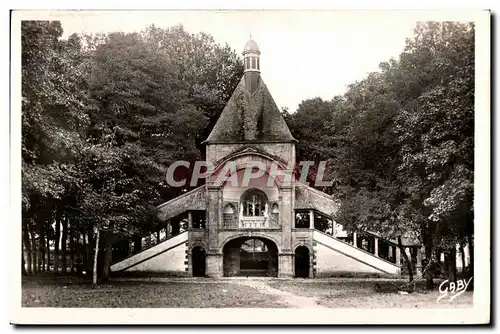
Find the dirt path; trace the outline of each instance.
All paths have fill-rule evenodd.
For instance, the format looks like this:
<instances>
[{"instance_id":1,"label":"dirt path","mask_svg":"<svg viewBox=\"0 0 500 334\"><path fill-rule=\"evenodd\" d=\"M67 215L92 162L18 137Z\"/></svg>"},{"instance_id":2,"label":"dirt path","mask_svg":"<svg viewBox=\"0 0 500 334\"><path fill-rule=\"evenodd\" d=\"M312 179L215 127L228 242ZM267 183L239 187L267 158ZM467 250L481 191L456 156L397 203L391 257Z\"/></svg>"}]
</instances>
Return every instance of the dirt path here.
<instances>
[{"instance_id":1,"label":"dirt path","mask_svg":"<svg viewBox=\"0 0 500 334\"><path fill-rule=\"evenodd\" d=\"M292 293L273 288L267 284L265 280L252 280L236 280L232 283L243 285L257 289L259 292L270 295L276 296L280 299L278 302L292 308L325 308L320 305L315 298L312 298L301 296L296 295Z\"/></svg>"}]
</instances>

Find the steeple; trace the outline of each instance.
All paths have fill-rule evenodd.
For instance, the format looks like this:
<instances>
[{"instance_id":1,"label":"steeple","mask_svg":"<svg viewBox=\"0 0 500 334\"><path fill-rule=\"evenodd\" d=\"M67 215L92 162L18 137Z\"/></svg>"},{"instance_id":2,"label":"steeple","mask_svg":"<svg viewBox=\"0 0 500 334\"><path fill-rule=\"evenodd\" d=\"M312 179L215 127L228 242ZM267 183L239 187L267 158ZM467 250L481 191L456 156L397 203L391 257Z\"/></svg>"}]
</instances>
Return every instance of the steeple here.
<instances>
[{"instance_id":1,"label":"steeple","mask_svg":"<svg viewBox=\"0 0 500 334\"><path fill-rule=\"evenodd\" d=\"M244 58L244 74L228 102L209 136L205 142L208 143L215 143L272 142L287 143L296 141L291 134L276 104L262 78L260 74L260 51L256 42L252 40L250 35L250 39L246 44L242 54Z\"/></svg>"},{"instance_id":2,"label":"steeple","mask_svg":"<svg viewBox=\"0 0 500 334\"><path fill-rule=\"evenodd\" d=\"M260 55L261 53L258 46L256 42L252 40L250 34L250 40L245 44L244 50L242 54L244 57L244 69L245 73L250 71L255 72L260 72Z\"/></svg>"}]
</instances>

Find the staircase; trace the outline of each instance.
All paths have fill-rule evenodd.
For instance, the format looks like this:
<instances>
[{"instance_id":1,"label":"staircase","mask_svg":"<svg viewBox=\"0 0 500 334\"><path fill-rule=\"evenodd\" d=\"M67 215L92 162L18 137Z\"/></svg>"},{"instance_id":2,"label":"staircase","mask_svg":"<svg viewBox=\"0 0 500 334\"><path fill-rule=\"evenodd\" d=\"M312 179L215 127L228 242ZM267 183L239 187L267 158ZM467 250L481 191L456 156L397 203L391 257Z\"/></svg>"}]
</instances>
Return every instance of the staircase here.
<instances>
[{"instance_id":1,"label":"staircase","mask_svg":"<svg viewBox=\"0 0 500 334\"><path fill-rule=\"evenodd\" d=\"M345 272L350 273L377 274L383 275L396 276L400 274L400 268L397 264L382 258L377 255L338 239L333 236L324 233L318 230L314 230L313 235L314 245L316 277L326 277Z\"/></svg>"},{"instance_id":2,"label":"staircase","mask_svg":"<svg viewBox=\"0 0 500 334\"><path fill-rule=\"evenodd\" d=\"M162 241L124 259L111 265L111 271L115 272L130 271L140 271L161 272L180 271L185 272L187 268L186 261L186 257L188 236L188 232L186 231Z\"/></svg>"}]
</instances>

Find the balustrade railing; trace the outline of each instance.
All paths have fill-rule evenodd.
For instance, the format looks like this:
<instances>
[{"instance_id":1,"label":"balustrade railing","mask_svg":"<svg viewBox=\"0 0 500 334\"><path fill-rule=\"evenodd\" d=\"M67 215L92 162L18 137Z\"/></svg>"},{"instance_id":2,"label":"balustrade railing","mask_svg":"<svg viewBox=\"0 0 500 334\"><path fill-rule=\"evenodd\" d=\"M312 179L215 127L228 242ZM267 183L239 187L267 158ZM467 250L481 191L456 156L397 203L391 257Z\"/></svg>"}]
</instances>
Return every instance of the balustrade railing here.
<instances>
[{"instance_id":1,"label":"balustrade railing","mask_svg":"<svg viewBox=\"0 0 500 334\"><path fill-rule=\"evenodd\" d=\"M239 228L244 229L259 229L278 228L279 226L279 222L271 216L269 217L240 217L239 220Z\"/></svg>"}]
</instances>

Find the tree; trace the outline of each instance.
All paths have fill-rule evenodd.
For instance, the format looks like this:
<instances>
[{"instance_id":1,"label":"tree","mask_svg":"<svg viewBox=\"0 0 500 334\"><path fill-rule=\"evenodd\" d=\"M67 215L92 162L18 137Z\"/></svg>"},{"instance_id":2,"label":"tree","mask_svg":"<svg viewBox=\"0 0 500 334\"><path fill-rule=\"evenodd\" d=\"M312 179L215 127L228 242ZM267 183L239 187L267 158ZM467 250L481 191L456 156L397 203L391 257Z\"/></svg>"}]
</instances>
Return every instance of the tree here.
<instances>
[{"instance_id":1,"label":"tree","mask_svg":"<svg viewBox=\"0 0 500 334\"><path fill-rule=\"evenodd\" d=\"M345 94L330 101L315 99L303 101L295 114L283 112L293 134L299 141L297 151L298 160L325 160L329 162L328 174L335 180L334 189L329 190L343 201L335 219L351 230L362 229L376 231L386 238L410 237L419 239L424 245L427 260L437 251L445 251L451 280L455 279L453 262L456 244L472 246L473 222L473 143L474 69L474 30L472 25L448 22L417 24L414 37L409 40L399 59L380 64L380 71L370 74L364 79L349 86ZM432 276L428 276L428 287L432 286Z\"/></svg>"},{"instance_id":2,"label":"tree","mask_svg":"<svg viewBox=\"0 0 500 334\"><path fill-rule=\"evenodd\" d=\"M32 239L25 241L29 258L36 259L39 251L27 245L41 239L52 220L51 209L64 193L64 186L59 182L66 179L64 172L65 166L72 163L74 154L82 143L81 130L86 127L87 121L84 102L85 98L78 86L82 73L74 66L75 42L60 40L62 28L59 22L39 21L22 21L22 28L22 186L23 216L23 237ZM28 267L35 264L28 262Z\"/></svg>"}]
</instances>

